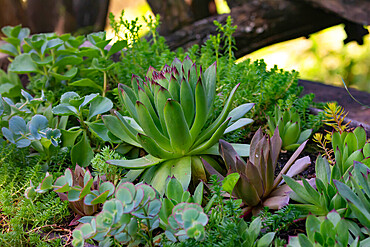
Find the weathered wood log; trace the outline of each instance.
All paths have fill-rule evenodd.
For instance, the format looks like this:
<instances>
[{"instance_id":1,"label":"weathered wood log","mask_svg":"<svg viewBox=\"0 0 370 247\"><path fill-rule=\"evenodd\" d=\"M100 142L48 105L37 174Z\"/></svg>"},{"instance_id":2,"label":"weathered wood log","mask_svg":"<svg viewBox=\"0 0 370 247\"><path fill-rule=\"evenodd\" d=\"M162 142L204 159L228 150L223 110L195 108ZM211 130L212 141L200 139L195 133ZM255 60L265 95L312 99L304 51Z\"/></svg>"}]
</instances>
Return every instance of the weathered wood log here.
<instances>
[{"instance_id":1,"label":"weathered wood log","mask_svg":"<svg viewBox=\"0 0 370 247\"><path fill-rule=\"evenodd\" d=\"M355 23L363 25L370 25L370 13L369 15L370 7L370 0L355 0L357 1L349 0L310 0L303 0L315 7L317 7L327 11L331 13L335 13L340 17L348 20Z\"/></svg>"},{"instance_id":2,"label":"weathered wood log","mask_svg":"<svg viewBox=\"0 0 370 247\"><path fill-rule=\"evenodd\" d=\"M0 28L4 26L11 25L13 26L22 23L26 24L26 20L21 1L19 0L0 0Z\"/></svg>"},{"instance_id":3,"label":"weathered wood log","mask_svg":"<svg viewBox=\"0 0 370 247\"><path fill-rule=\"evenodd\" d=\"M340 23L344 20L333 14L329 14L320 9L315 8L305 2L301 1L281 0L277 1L273 0L251 0L247 4L239 5L231 9L230 15L238 27L234 35L237 49L235 56L239 57L271 44L308 35L318 31ZM196 22L170 34L165 37L170 48L175 49L179 47L187 48L195 44L201 45L207 40L210 34L216 34L216 28L212 21L216 20L221 23L225 23L228 15L224 14L213 17L209 17Z\"/></svg>"}]
</instances>

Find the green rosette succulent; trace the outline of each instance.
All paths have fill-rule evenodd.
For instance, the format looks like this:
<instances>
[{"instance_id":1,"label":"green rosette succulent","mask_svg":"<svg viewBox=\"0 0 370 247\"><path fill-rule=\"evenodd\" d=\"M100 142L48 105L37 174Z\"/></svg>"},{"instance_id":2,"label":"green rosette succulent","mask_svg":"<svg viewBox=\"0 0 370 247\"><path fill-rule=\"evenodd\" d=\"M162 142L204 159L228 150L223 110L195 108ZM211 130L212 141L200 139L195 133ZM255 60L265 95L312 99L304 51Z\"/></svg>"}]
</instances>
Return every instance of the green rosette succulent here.
<instances>
[{"instance_id":1,"label":"green rosette succulent","mask_svg":"<svg viewBox=\"0 0 370 247\"><path fill-rule=\"evenodd\" d=\"M347 178L351 167L353 166L354 161L358 161L370 167L370 143L367 142L366 137L366 132L362 126L360 126L353 130L354 131L333 132L332 137L332 145L334 152L335 160L335 164L333 168L333 178L339 179L343 176Z\"/></svg>"},{"instance_id":2,"label":"green rosette succulent","mask_svg":"<svg viewBox=\"0 0 370 247\"><path fill-rule=\"evenodd\" d=\"M122 140L132 145L143 148L149 155L135 160L109 160L108 163L132 169L127 176L132 182L144 171L142 178L145 182L150 184L162 194L164 193L166 178L174 176L179 180L184 189L188 188L192 175L199 179L206 180L206 175L200 156L211 154L218 154L217 142L223 134L230 132L254 121L243 116L253 107L254 103L246 103L236 108L231 111L234 95L239 85L235 86L231 92L219 116L212 122L208 123L213 113L213 105L216 94L216 63L212 64L208 69L203 72L201 67L197 67L188 56L182 62L176 58L170 66L165 65L161 72L150 67L144 81L133 74L132 81L132 88L122 84L119 85L119 93L121 101L131 117L122 116L118 111L114 112L115 116L103 116L103 121L111 133ZM247 156L249 148L236 148L245 152L240 155ZM221 169L216 161L211 162L217 169Z\"/></svg>"},{"instance_id":3,"label":"green rosette succulent","mask_svg":"<svg viewBox=\"0 0 370 247\"><path fill-rule=\"evenodd\" d=\"M309 129L302 131L300 119L299 115L296 111L292 109L286 110L283 113L279 107L275 106L274 116L268 116L269 133L271 137L278 126L280 136L282 140L282 149L284 150L293 151L297 149L301 144L309 138L312 132L312 129Z\"/></svg>"},{"instance_id":4,"label":"green rosette succulent","mask_svg":"<svg viewBox=\"0 0 370 247\"><path fill-rule=\"evenodd\" d=\"M356 233L347 220L343 219L336 211L331 211L333 212L328 213L325 218L321 217L316 217L312 215L308 215L306 222L306 227L307 235L301 233L293 237L289 237L288 247L296 247L333 246L344 247L348 246L353 247L362 247L369 246L369 238L365 240L360 241L360 238Z\"/></svg>"}]
</instances>

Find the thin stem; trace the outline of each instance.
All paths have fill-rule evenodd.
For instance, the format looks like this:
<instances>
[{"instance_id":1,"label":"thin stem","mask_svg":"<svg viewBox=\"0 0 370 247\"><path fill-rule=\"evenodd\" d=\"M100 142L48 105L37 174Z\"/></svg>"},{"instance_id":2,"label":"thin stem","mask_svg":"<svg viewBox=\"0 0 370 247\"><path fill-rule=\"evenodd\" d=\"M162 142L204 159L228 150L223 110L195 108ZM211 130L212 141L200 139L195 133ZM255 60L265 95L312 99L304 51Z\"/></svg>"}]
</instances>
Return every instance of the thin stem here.
<instances>
[{"instance_id":1,"label":"thin stem","mask_svg":"<svg viewBox=\"0 0 370 247\"><path fill-rule=\"evenodd\" d=\"M105 97L107 89L107 73L105 70L103 73L104 78L104 82L102 96Z\"/></svg>"},{"instance_id":2,"label":"thin stem","mask_svg":"<svg viewBox=\"0 0 370 247\"><path fill-rule=\"evenodd\" d=\"M154 246L153 242L152 231L150 230L151 226L150 228L150 222L148 218L146 220L148 231L149 240L148 241L150 247L153 247ZM148 215L146 209L144 208L143 207L144 215Z\"/></svg>"}]
</instances>

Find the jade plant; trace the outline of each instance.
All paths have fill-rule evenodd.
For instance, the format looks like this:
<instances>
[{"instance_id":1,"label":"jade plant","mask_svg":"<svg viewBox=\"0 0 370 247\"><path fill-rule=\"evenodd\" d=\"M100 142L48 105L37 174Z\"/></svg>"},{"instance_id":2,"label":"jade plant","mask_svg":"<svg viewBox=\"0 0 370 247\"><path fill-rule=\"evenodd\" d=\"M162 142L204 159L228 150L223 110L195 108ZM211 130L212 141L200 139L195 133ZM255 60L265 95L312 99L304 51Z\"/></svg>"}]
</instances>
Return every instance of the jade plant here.
<instances>
[{"instance_id":1,"label":"jade plant","mask_svg":"<svg viewBox=\"0 0 370 247\"><path fill-rule=\"evenodd\" d=\"M155 190L150 186L142 183L134 185L128 182L123 182L116 189L115 198L105 202L102 211L95 216L89 217L84 217L79 220L82 224L73 231L73 240L72 244L75 246L84 246L85 240L91 238L99 242L101 246L110 246L112 236L118 242L122 244L131 244L131 246L138 246L143 240L150 246L154 246L153 239L153 235L152 231L159 225L159 219L158 215L161 208L161 201L157 198Z\"/></svg>"},{"instance_id":2,"label":"jade plant","mask_svg":"<svg viewBox=\"0 0 370 247\"><path fill-rule=\"evenodd\" d=\"M308 180L304 179L300 183L287 176L283 176L286 183L293 190L290 194L291 199L300 203L301 204L293 204L296 208L307 214L311 213L315 215L325 215L334 210L344 216L347 207L346 202L337 192L337 190L333 183L333 174L331 166L325 158L318 156L315 164L316 178Z\"/></svg>"},{"instance_id":3,"label":"jade plant","mask_svg":"<svg viewBox=\"0 0 370 247\"><path fill-rule=\"evenodd\" d=\"M313 130L309 129L302 131L300 116L293 108L282 111L279 107L275 106L274 115L268 117L269 133L271 137L278 126L280 136L282 140L282 149L291 151L297 149L302 143L308 139Z\"/></svg>"},{"instance_id":4,"label":"jade plant","mask_svg":"<svg viewBox=\"0 0 370 247\"><path fill-rule=\"evenodd\" d=\"M72 163L85 167L90 164L90 162L94 154L92 147L93 143L91 142L96 138L100 138L104 141L108 141L110 140L107 134L107 130L101 122L98 117L101 114L108 111L113 107L113 103L108 98L100 96L99 94L90 94L82 97L75 92L68 92L61 95L60 104L52 108L52 110L55 115L64 116L75 116L80 121L80 126L75 126L67 130L62 130L62 145L66 147L71 147L71 157ZM75 143L77 138L82 135L79 141Z\"/></svg>"},{"instance_id":5,"label":"jade plant","mask_svg":"<svg viewBox=\"0 0 370 247\"><path fill-rule=\"evenodd\" d=\"M282 175L292 177L305 170L311 163L308 156L296 160L299 155L305 147L305 141L295 152L284 166L275 179L275 171L281 149L282 141L280 137L278 128L277 127L274 134L271 138L264 136L260 128L253 137L250 146L250 156L247 163L240 157L230 144L222 140L219 141L219 146L220 153L228 169L228 174L235 173L239 173L240 177L233 191L236 197L241 198L247 205L251 209L256 213L261 207L268 207L272 209L279 209L288 204L289 200L289 189L288 185L282 185ZM223 180L223 176L205 162L208 172L212 174L217 174Z\"/></svg>"},{"instance_id":6,"label":"jade plant","mask_svg":"<svg viewBox=\"0 0 370 247\"><path fill-rule=\"evenodd\" d=\"M312 215L308 215L306 222L306 227L307 235L303 234L299 234L295 237L290 237L289 240L288 247L312 247L316 246L320 247L329 246L348 247L346 246L355 247L362 247L368 246L370 238L366 240L359 241L359 237L357 236L353 239L350 229L346 220L342 218L337 212L333 211L329 213L324 219L316 217Z\"/></svg>"},{"instance_id":7,"label":"jade plant","mask_svg":"<svg viewBox=\"0 0 370 247\"><path fill-rule=\"evenodd\" d=\"M74 172L70 169L66 169L64 175L57 178L53 185L53 176L47 172L44 179L37 187L33 186L32 181L30 187L26 189L25 196L29 199L33 199L36 193L44 193L52 189L57 193L62 200L67 200L71 209L77 214L77 218L84 216L90 216L97 212L100 204L105 202L114 192L115 188L111 182L103 182L99 176L94 178L88 170L76 165Z\"/></svg>"},{"instance_id":8,"label":"jade plant","mask_svg":"<svg viewBox=\"0 0 370 247\"><path fill-rule=\"evenodd\" d=\"M118 111L114 113L118 119L103 116L103 120L110 132L121 138L126 142L143 148L149 155L133 160L111 160L107 163L133 169L140 169L133 172L137 177L145 170L142 177L145 182L152 184L154 188L163 194L165 189L165 179L169 176L175 176L181 183L184 189L188 188L192 176L206 180L204 168L200 159L200 155L217 154L217 142L222 135L252 122L249 118L241 118L255 105L251 103L243 104L230 112L235 92L239 85L235 86L225 104L221 113L214 121L207 123L213 111L213 105L216 94L216 64L211 65L205 72L187 57L182 62L176 58L170 67L166 66L159 72L150 66L145 81L137 76L132 76L132 88L122 84L119 85L119 93L124 106L132 118L123 117Z\"/></svg>"}]
</instances>

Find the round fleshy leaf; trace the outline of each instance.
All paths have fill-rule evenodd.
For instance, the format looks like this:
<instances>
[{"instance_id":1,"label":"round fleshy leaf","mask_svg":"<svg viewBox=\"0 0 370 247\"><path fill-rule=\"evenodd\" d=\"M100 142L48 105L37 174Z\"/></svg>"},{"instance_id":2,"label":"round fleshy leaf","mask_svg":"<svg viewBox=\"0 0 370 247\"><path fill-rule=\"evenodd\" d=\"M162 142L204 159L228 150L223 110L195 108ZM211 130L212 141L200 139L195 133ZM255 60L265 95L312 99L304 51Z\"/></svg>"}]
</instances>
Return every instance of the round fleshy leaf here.
<instances>
[{"instance_id":1,"label":"round fleshy leaf","mask_svg":"<svg viewBox=\"0 0 370 247\"><path fill-rule=\"evenodd\" d=\"M96 195L91 194L87 194L84 199L84 204L88 205L90 206L94 204L90 203L96 198Z\"/></svg>"},{"instance_id":2,"label":"round fleshy leaf","mask_svg":"<svg viewBox=\"0 0 370 247\"><path fill-rule=\"evenodd\" d=\"M125 188L120 188L116 191L115 195L116 199L117 199L122 202L124 206L130 204L132 204L134 199L132 194L129 189L124 187Z\"/></svg>"},{"instance_id":3,"label":"round fleshy leaf","mask_svg":"<svg viewBox=\"0 0 370 247\"><path fill-rule=\"evenodd\" d=\"M65 93L61 96L60 103L69 103L69 100L73 98L80 97L76 92L67 92Z\"/></svg>"},{"instance_id":4,"label":"round fleshy leaf","mask_svg":"<svg viewBox=\"0 0 370 247\"><path fill-rule=\"evenodd\" d=\"M84 245L84 241L82 231L78 229L76 229L73 231L72 238L73 236L72 245L75 247L83 247Z\"/></svg>"},{"instance_id":5,"label":"round fleshy leaf","mask_svg":"<svg viewBox=\"0 0 370 247\"><path fill-rule=\"evenodd\" d=\"M86 239L87 239L91 237L95 234L95 232L91 225L92 224L86 223L84 224L82 224L80 228L79 228L82 233L82 234L85 240Z\"/></svg>"},{"instance_id":6,"label":"round fleshy leaf","mask_svg":"<svg viewBox=\"0 0 370 247\"><path fill-rule=\"evenodd\" d=\"M25 191L25 197L30 200L33 200L36 194L35 188L32 186L28 187Z\"/></svg>"},{"instance_id":7,"label":"round fleshy leaf","mask_svg":"<svg viewBox=\"0 0 370 247\"><path fill-rule=\"evenodd\" d=\"M144 190L141 188L137 188L136 191L134 199L134 208L138 208L142 202L144 198Z\"/></svg>"},{"instance_id":8,"label":"round fleshy leaf","mask_svg":"<svg viewBox=\"0 0 370 247\"><path fill-rule=\"evenodd\" d=\"M45 191L52 188L53 176L51 175L47 172L45 177L42 181L37 189L38 190L41 192Z\"/></svg>"},{"instance_id":9,"label":"round fleshy leaf","mask_svg":"<svg viewBox=\"0 0 370 247\"><path fill-rule=\"evenodd\" d=\"M42 131L48 128L48 121L46 117L42 115L36 114L38 115L33 116L29 123L29 129L31 134L35 139L40 140L41 138L39 131Z\"/></svg>"},{"instance_id":10,"label":"round fleshy leaf","mask_svg":"<svg viewBox=\"0 0 370 247\"><path fill-rule=\"evenodd\" d=\"M153 218L159 214L162 204L160 200L158 199L156 199L152 201L149 204L148 211L147 209L148 215L148 216Z\"/></svg>"},{"instance_id":11,"label":"round fleshy leaf","mask_svg":"<svg viewBox=\"0 0 370 247\"><path fill-rule=\"evenodd\" d=\"M199 224L195 224L194 226L188 229L187 229L186 233L188 237L196 239L197 241L201 241L204 240L205 236L205 231L203 225Z\"/></svg>"},{"instance_id":12,"label":"round fleshy leaf","mask_svg":"<svg viewBox=\"0 0 370 247\"><path fill-rule=\"evenodd\" d=\"M96 218L96 222L98 227L104 229L108 229L112 226L113 222L113 216L110 212L106 211L103 211L97 215Z\"/></svg>"},{"instance_id":13,"label":"round fleshy leaf","mask_svg":"<svg viewBox=\"0 0 370 247\"><path fill-rule=\"evenodd\" d=\"M30 144L31 146L31 140L27 139L21 139L19 140L15 143L17 147L17 148L21 148L28 147Z\"/></svg>"},{"instance_id":14,"label":"round fleshy leaf","mask_svg":"<svg viewBox=\"0 0 370 247\"><path fill-rule=\"evenodd\" d=\"M104 192L109 191L108 196L108 197L112 195L114 193L115 187L113 184L114 183L109 182L105 182L101 184L99 188L99 193L103 193Z\"/></svg>"},{"instance_id":15,"label":"round fleshy leaf","mask_svg":"<svg viewBox=\"0 0 370 247\"><path fill-rule=\"evenodd\" d=\"M9 121L9 129L13 134L17 135L21 135L26 133L27 131L26 123L24 119L21 117L17 116L13 116Z\"/></svg>"},{"instance_id":16,"label":"round fleshy leaf","mask_svg":"<svg viewBox=\"0 0 370 247\"><path fill-rule=\"evenodd\" d=\"M4 137L9 141L14 144L15 144L15 142L13 134L10 130L5 127L2 127L2 132Z\"/></svg>"},{"instance_id":17,"label":"round fleshy leaf","mask_svg":"<svg viewBox=\"0 0 370 247\"><path fill-rule=\"evenodd\" d=\"M116 202L113 198L113 200L106 201L103 206L102 212L103 211L107 211L111 213L111 214L115 214L114 213L116 209Z\"/></svg>"},{"instance_id":18,"label":"round fleshy leaf","mask_svg":"<svg viewBox=\"0 0 370 247\"><path fill-rule=\"evenodd\" d=\"M88 121L93 117L99 114L101 114L110 110L113 106L113 104L111 100L107 98L101 96L97 96L91 103L89 108L89 112Z\"/></svg>"},{"instance_id":19,"label":"round fleshy leaf","mask_svg":"<svg viewBox=\"0 0 370 247\"><path fill-rule=\"evenodd\" d=\"M77 189L72 187L70 191L69 189L68 196L68 201L72 202L79 201L80 199L80 190Z\"/></svg>"},{"instance_id":20,"label":"round fleshy leaf","mask_svg":"<svg viewBox=\"0 0 370 247\"><path fill-rule=\"evenodd\" d=\"M156 193L154 189L150 186L146 184L140 184L136 186L136 189L140 188L143 189L144 193L144 196L142 205L146 204L147 202L152 200L155 199Z\"/></svg>"}]
</instances>

